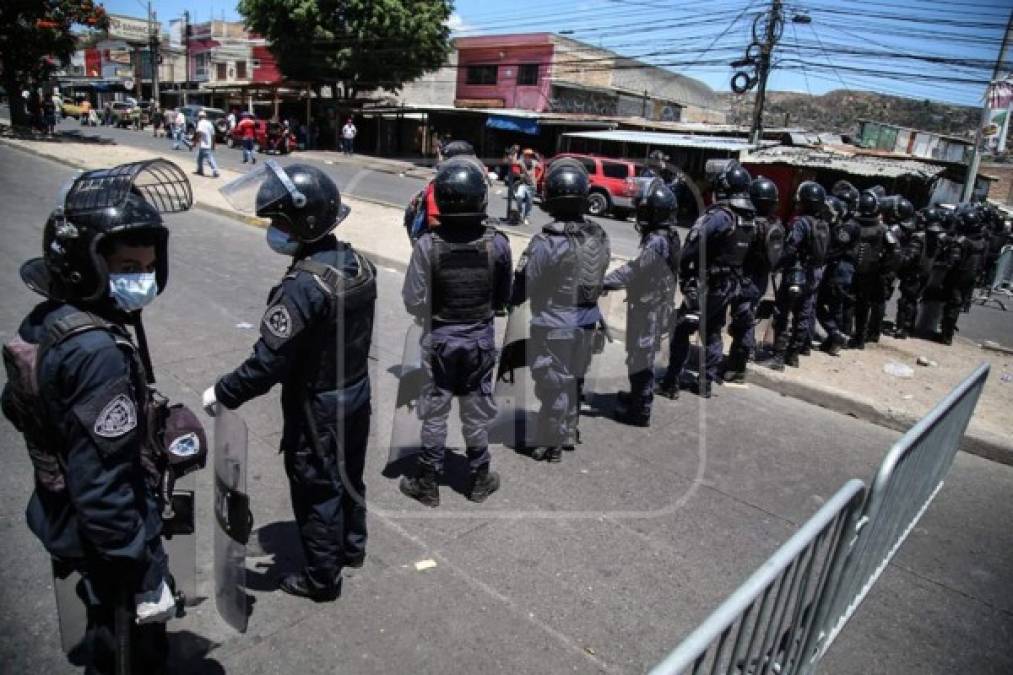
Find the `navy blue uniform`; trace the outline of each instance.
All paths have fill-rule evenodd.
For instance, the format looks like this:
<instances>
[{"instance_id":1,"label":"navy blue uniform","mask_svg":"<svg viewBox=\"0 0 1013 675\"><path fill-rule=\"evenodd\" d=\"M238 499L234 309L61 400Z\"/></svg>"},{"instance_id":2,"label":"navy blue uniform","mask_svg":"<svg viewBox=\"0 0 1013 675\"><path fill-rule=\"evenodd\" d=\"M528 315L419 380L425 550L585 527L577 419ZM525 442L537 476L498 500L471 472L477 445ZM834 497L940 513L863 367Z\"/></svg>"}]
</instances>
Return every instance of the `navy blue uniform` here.
<instances>
[{"instance_id":1,"label":"navy blue uniform","mask_svg":"<svg viewBox=\"0 0 1013 675\"><path fill-rule=\"evenodd\" d=\"M626 361L632 396L636 399L641 410L649 417L653 400L655 359L664 333L668 328L672 316L681 245L675 229L662 228L650 231L642 236L638 256L607 275L604 282L605 290L627 289Z\"/></svg>"},{"instance_id":2,"label":"navy blue uniform","mask_svg":"<svg viewBox=\"0 0 1013 675\"><path fill-rule=\"evenodd\" d=\"M248 359L234 371L221 378L214 387L217 401L231 410L270 390L275 384L282 383L281 399L284 422L280 445L290 486L291 499L305 554L307 579L318 589L332 588L339 581L342 564L364 556L367 534L363 474L371 411L367 361L371 337L376 285L360 299L336 302L319 276L294 267L272 291L261 325L261 336ZM360 276L360 259L351 248L331 235L304 247L300 258L334 268L345 280Z\"/></svg>"},{"instance_id":3,"label":"navy blue uniform","mask_svg":"<svg viewBox=\"0 0 1013 675\"><path fill-rule=\"evenodd\" d=\"M830 336L834 336L838 344L844 341L847 330L844 317L845 310L855 304L852 286L855 270L854 249L859 239L861 228L857 220L849 219L837 225L832 232L827 264L823 278L819 287L816 312L819 320Z\"/></svg>"},{"instance_id":4,"label":"navy blue uniform","mask_svg":"<svg viewBox=\"0 0 1013 675\"><path fill-rule=\"evenodd\" d=\"M893 264L896 241L885 225L877 217L856 219L860 225L859 240L856 250L855 273L852 284L854 299L854 346L862 347L867 339L877 340L880 333L882 319L886 301L884 278Z\"/></svg>"},{"instance_id":5,"label":"navy blue uniform","mask_svg":"<svg viewBox=\"0 0 1013 675\"><path fill-rule=\"evenodd\" d=\"M823 260L817 255L815 237L815 217L810 215L799 215L792 219L787 226L781 266L783 271L781 284L776 295L777 311L774 327L776 337L775 350L798 353L810 344L812 325L815 314L816 294L824 272ZM795 274L801 274L797 279L802 287L800 295L794 296L789 292Z\"/></svg>"},{"instance_id":6,"label":"navy blue uniform","mask_svg":"<svg viewBox=\"0 0 1013 675\"><path fill-rule=\"evenodd\" d=\"M503 234L481 226L453 228L444 226L437 232L427 232L420 237L414 247L402 290L402 296L406 310L427 327L421 342L422 364L426 375L419 401L418 413L422 423L421 439L423 448L421 460L439 472L443 468L448 418L453 397L459 395L462 431L472 472L489 463L488 427L496 415L492 380L496 357L493 312L505 306L510 297L512 262L509 242ZM466 291L481 288L480 297L473 298L474 304L483 306L482 316L467 318L446 309L439 280L453 261L443 262L444 270L435 271L437 239L447 246L461 245L466 259L463 266L453 268L464 275L477 274L470 283L462 281L454 291L455 299L447 299L451 305L457 300L466 311L474 309ZM468 264L475 258L481 258L478 266Z\"/></svg>"},{"instance_id":7,"label":"navy blue uniform","mask_svg":"<svg viewBox=\"0 0 1013 675\"><path fill-rule=\"evenodd\" d=\"M903 230L904 239L900 243L900 260L897 273L899 294L895 324L895 329L907 333L913 332L917 313L918 303L921 297L931 264L931 259L928 255L926 236L924 232L911 232Z\"/></svg>"},{"instance_id":8,"label":"navy blue uniform","mask_svg":"<svg viewBox=\"0 0 1013 675\"><path fill-rule=\"evenodd\" d=\"M712 206L697 220L689 234L681 256L680 279L697 279L701 315L699 328L694 322L685 320L688 314L697 310L684 300L678 311L670 347L670 363L664 378L665 387L671 387L679 383L688 356L690 336L699 329L703 332L705 351L705 373L708 381L717 381L722 355L722 334L731 301L740 291L744 278L743 266L756 238L756 231L751 219L743 219L724 204ZM734 349L743 350L742 341L751 325L748 313L738 313L735 324L730 328ZM701 267L706 267L706 274L702 274Z\"/></svg>"},{"instance_id":9,"label":"navy blue uniform","mask_svg":"<svg viewBox=\"0 0 1013 675\"><path fill-rule=\"evenodd\" d=\"M534 352L531 370L535 385L535 393L541 404L538 419L538 438L548 439L550 445L572 447L576 442L580 399L584 378L592 357L593 335L602 318L597 302L610 253L607 236L598 224L589 221L581 223L550 223L534 236L520 259L515 275L510 305L517 306L531 298L531 348ZM598 286L597 293L588 288L590 297L580 298L581 264L578 258L579 246L573 233L580 228L601 243L593 269L594 278L584 280Z\"/></svg>"},{"instance_id":10,"label":"navy blue uniform","mask_svg":"<svg viewBox=\"0 0 1013 675\"><path fill-rule=\"evenodd\" d=\"M87 310L113 324L110 330L96 329L73 335L45 351L37 373L44 409L39 412L48 431L48 444L62 462L65 489L53 492L38 481L27 510L28 525L59 565L79 570L84 582L82 595L88 611L85 657L94 672L115 672L114 609L125 585L132 603L134 593L156 590L168 574L167 560L161 544L161 519L155 487L157 480L142 467L142 450L146 437L147 388L143 368L125 328L123 314L88 306ZM134 666L146 672L158 672L163 666L167 648L164 623L134 626ZM40 344L56 321L84 310L54 301L39 304L21 325L18 333L25 342ZM26 420L16 419L6 386L3 410L19 430L25 428Z\"/></svg>"},{"instance_id":11,"label":"navy blue uniform","mask_svg":"<svg viewBox=\"0 0 1013 675\"><path fill-rule=\"evenodd\" d=\"M760 302L766 294L770 281L770 276L773 269L770 254L767 249L767 236L772 228L781 228L780 219L775 216L765 217L757 216L755 220L756 238L743 266L743 272L737 293L730 301L731 324L734 328L732 332L741 337L734 341L730 349L728 363L733 370L743 370L747 361L755 355L756 345L755 335L756 311Z\"/></svg>"}]
</instances>

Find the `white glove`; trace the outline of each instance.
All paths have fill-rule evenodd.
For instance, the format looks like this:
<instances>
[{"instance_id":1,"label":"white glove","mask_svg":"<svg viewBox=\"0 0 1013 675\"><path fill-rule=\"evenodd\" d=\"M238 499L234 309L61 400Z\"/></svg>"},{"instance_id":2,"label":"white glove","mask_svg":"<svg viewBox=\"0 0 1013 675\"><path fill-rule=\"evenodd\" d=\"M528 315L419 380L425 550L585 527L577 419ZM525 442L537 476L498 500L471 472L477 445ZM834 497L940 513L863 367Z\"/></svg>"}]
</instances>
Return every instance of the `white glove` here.
<instances>
[{"instance_id":1,"label":"white glove","mask_svg":"<svg viewBox=\"0 0 1013 675\"><path fill-rule=\"evenodd\" d=\"M212 386L205 390L202 397L202 405L207 414L212 417L216 415L218 407L214 387Z\"/></svg>"},{"instance_id":2,"label":"white glove","mask_svg":"<svg viewBox=\"0 0 1013 675\"><path fill-rule=\"evenodd\" d=\"M135 595L136 613L136 624L163 623L174 617L176 613L176 603L172 593L164 579L157 590Z\"/></svg>"}]
</instances>

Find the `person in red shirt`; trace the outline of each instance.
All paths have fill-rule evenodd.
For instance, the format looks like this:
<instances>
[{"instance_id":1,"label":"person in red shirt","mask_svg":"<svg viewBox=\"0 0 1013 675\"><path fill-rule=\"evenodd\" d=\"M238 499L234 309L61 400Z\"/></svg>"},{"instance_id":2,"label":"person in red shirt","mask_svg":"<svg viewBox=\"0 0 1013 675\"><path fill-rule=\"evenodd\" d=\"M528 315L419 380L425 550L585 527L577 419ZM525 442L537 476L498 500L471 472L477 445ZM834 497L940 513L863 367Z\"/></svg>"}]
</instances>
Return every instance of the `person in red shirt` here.
<instances>
[{"instance_id":1,"label":"person in red shirt","mask_svg":"<svg viewBox=\"0 0 1013 675\"><path fill-rule=\"evenodd\" d=\"M242 142L243 163L251 162L255 164L256 160L254 149L255 132L256 124L251 114L247 112L242 114L241 118L236 127L239 132L240 138Z\"/></svg>"}]
</instances>

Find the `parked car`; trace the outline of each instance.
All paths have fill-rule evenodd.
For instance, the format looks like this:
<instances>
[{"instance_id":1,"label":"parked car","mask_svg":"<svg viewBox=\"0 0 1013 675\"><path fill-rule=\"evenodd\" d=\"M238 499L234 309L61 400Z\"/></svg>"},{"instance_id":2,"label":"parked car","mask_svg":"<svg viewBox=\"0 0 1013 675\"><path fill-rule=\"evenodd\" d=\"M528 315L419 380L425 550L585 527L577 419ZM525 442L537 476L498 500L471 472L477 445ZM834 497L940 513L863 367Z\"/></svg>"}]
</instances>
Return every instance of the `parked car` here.
<instances>
[{"instance_id":1,"label":"parked car","mask_svg":"<svg viewBox=\"0 0 1013 675\"><path fill-rule=\"evenodd\" d=\"M216 132L216 139L219 141L226 141L227 131L227 122L226 118L227 114L224 110L197 105L187 105L176 108L183 112L186 122L185 133L188 137L194 133L198 119L198 115L201 110L205 111L207 118L215 126Z\"/></svg>"},{"instance_id":2,"label":"parked car","mask_svg":"<svg viewBox=\"0 0 1013 675\"><path fill-rule=\"evenodd\" d=\"M599 216L608 214L621 219L627 217L634 208L633 198L638 194L639 186L634 179L642 175L645 168L643 164L629 160L573 153L563 153L552 158L546 168L546 175L553 161L566 157L580 161L588 171L590 182L590 192L587 204L588 215ZM541 182L538 186L538 193L544 196L544 187Z\"/></svg>"},{"instance_id":3,"label":"parked car","mask_svg":"<svg viewBox=\"0 0 1013 675\"><path fill-rule=\"evenodd\" d=\"M287 134L283 125L278 123L261 120L254 120L254 151L268 153L287 154L298 147L297 137L290 130ZM241 135L237 126L228 133L225 141L228 147L241 147L242 143Z\"/></svg>"},{"instance_id":4,"label":"parked car","mask_svg":"<svg viewBox=\"0 0 1013 675\"><path fill-rule=\"evenodd\" d=\"M135 116L139 117L140 111L132 101L114 101L111 105L113 124L119 128L126 128L134 124L135 120Z\"/></svg>"}]
</instances>

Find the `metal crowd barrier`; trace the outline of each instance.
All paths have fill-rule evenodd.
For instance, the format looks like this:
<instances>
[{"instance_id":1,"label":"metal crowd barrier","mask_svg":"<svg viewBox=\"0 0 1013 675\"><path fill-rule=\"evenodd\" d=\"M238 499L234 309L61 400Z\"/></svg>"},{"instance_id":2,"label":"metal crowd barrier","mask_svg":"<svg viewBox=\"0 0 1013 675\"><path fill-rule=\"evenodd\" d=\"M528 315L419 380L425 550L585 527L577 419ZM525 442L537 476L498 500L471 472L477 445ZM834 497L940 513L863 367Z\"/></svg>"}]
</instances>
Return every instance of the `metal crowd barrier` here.
<instances>
[{"instance_id":1,"label":"metal crowd barrier","mask_svg":"<svg viewBox=\"0 0 1013 675\"><path fill-rule=\"evenodd\" d=\"M744 583L665 659L651 670L651 675L664 675L680 673L750 673L757 675L795 673L801 664L804 639L813 626L814 612L826 592L832 572L846 544L853 522L861 507L866 492L861 480L854 479L848 482Z\"/></svg>"},{"instance_id":2,"label":"metal crowd barrier","mask_svg":"<svg viewBox=\"0 0 1013 675\"><path fill-rule=\"evenodd\" d=\"M813 673L832 643L878 579L941 488L983 388L990 367L983 363L900 439L887 454L867 492L861 480L851 479L808 521L693 632L649 673L653 675L716 673L747 675Z\"/></svg>"},{"instance_id":3,"label":"metal crowd barrier","mask_svg":"<svg viewBox=\"0 0 1013 675\"><path fill-rule=\"evenodd\" d=\"M999 296L1007 298L1013 297L1013 245L1008 244L1003 247L995 264L994 272L991 278L991 283L984 288L975 289L974 301L978 304L985 306L992 302L1003 311L1007 311L1007 306Z\"/></svg>"},{"instance_id":4,"label":"metal crowd barrier","mask_svg":"<svg viewBox=\"0 0 1013 675\"><path fill-rule=\"evenodd\" d=\"M861 603L920 519L942 487L984 386L990 365L983 363L890 448L874 479L856 528L854 541L844 561L832 600L822 608L816 624L823 627L821 633L812 635L809 653L813 655L812 663L817 664Z\"/></svg>"}]
</instances>

